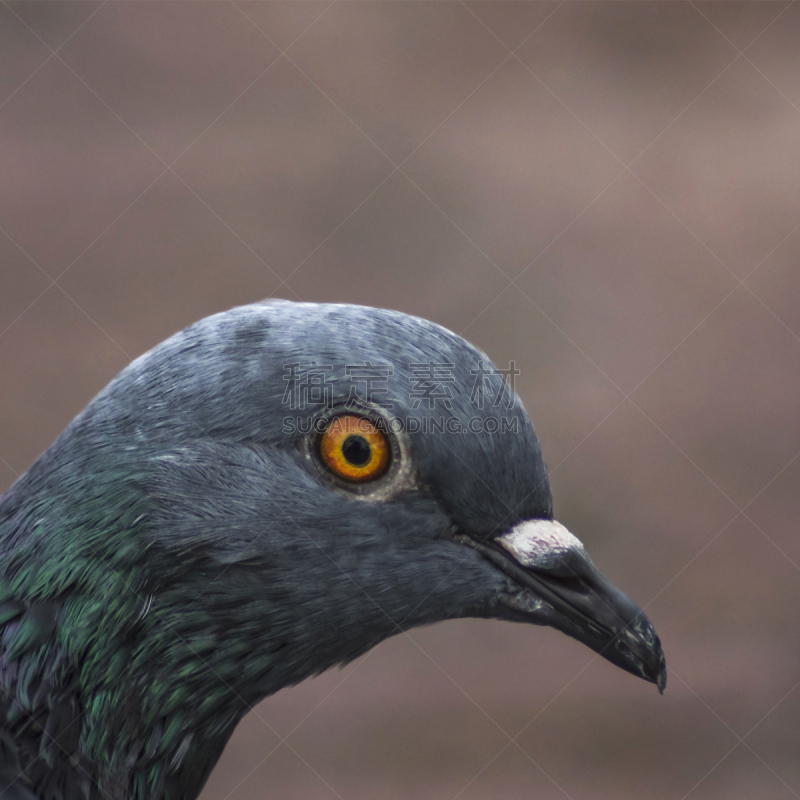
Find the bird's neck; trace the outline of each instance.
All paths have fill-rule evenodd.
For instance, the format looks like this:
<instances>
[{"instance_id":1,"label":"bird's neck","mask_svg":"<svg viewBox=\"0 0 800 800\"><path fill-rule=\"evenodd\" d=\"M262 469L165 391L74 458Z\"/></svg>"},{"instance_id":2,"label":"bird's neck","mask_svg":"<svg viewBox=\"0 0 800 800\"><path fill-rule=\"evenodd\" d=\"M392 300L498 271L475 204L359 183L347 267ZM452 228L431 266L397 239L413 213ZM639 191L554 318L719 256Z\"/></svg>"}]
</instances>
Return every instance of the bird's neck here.
<instances>
[{"instance_id":1,"label":"bird's neck","mask_svg":"<svg viewBox=\"0 0 800 800\"><path fill-rule=\"evenodd\" d=\"M214 623L213 590L202 598L200 585L195 596L181 593L181 604L168 592L138 604L138 629L131 625L132 614L116 631L105 625L96 625L94 641L85 651L71 653L61 644L68 638L69 612L40 603L20 604L21 611L0 634L28 619L41 618L48 627L47 638L37 648L15 659L7 649L0 658L0 677L10 696L0 709L0 736L13 740L18 765L0 763L0 781L24 773L28 787L49 797L46 787L53 781L81 789L79 794L66 795L94 800L194 800L240 719L263 696L279 688L284 679L270 675L276 653L268 654L262 642L226 636L225 623ZM228 608L227 625L244 626L247 609ZM114 613L113 602L105 602L106 611ZM259 657L247 657L251 646Z\"/></svg>"},{"instance_id":2,"label":"bird's neck","mask_svg":"<svg viewBox=\"0 0 800 800\"><path fill-rule=\"evenodd\" d=\"M116 800L191 800L196 797L239 719L260 698L279 687L284 678L269 678L278 642L265 635L263 612L252 604L259 595L254 577L234 575L237 580L216 583L202 552L157 551L135 534L152 510L137 475L128 470L123 481L109 469L99 472L65 458L56 460L50 451L0 499L0 781L25 786L37 796Z\"/></svg>"},{"instance_id":3,"label":"bird's neck","mask_svg":"<svg viewBox=\"0 0 800 800\"><path fill-rule=\"evenodd\" d=\"M113 554L99 553L96 543L85 553L69 544L76 539L65 536L52 552L37 551L36 530L43 509L27 510L16 506L13 495L0 497L0 788L12 782L42 797L60 796L96 800L194 800L240 719L256 702L284 684L304 678L309 673L272 674L282 642L269 634L254 578L244 574L220 583L199 563L194 581L171 584L168 579L152 585L146 570L136 570L134 559L114 560ZM176 553L163 555L177 571ZM66 516L60 508L55 516L60 521ZM118 554L125 540L115 542Z\"/></svg>"},{"instance_id":4,"label":"bird's neck","mask_svg":"<svg viewBox=\"0 0 800 800\"><path fill-rule=\"evenodd\" d=\"M107 716L93 723L105 729L113 725L129 731L116 741L128 741L127 752L106 752L100 760L105 764L133 763L129 776L130 800L152 800L163 797L178 800L192 800L199 792L240 719L262 698L287 684L301 680L313 671L313 665L286 664L281 656L288 648L278 633L284 624L264 610L258 576L232 566L225 571L226 581L215 580L212 573L198 568L192 581L143 599L140 615L141 633L130 659L130 678L125 689L110 687ZM129 711L119 713L127 705Z\"/></svg>"}]
</instances>

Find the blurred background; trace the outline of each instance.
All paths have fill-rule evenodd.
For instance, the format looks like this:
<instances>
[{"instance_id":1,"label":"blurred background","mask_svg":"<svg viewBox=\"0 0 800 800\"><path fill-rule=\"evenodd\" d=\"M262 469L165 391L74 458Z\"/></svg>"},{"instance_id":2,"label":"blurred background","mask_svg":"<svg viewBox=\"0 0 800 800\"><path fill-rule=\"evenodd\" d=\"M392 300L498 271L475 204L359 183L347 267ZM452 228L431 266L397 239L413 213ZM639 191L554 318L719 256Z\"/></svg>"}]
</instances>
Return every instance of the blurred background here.
<instances>
[{"instance_id":1,"label":"blurred background","mask_svg":"<svg viewBox=\"0 0 800 800\"><path fill-rule=\"evenodd\" d=\"M473 800L501 797L582 800L800 797L800 535L800 5L786 2L350 2L3 0L0 17L0 490L7 488L97 391L133 358L201 316L270 296L386 306L430 318L460 333L505 367L512 359L521 373L515 384L534 421L549 462L558 518L584 540L598 567L645 608L662 636L671 673L665 696L554 631L487 621L451 622L397 636L349 666L268 698L242 722L207 786L203 800L259 800L263 798Z\"/></svg>"}]
</instances>

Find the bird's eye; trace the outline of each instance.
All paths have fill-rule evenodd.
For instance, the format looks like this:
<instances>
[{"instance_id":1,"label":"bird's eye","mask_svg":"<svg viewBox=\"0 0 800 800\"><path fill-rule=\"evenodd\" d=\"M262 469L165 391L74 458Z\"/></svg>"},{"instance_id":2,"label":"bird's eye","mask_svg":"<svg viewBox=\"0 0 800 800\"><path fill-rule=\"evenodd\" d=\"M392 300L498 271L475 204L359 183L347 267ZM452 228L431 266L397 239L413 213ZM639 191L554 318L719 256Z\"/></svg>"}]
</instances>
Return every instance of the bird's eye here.
<instances>
[{"instance_id":1,"label":"bird's eye","mask_svg":"<svg viewBox=\"0 0 800 800\"><path fill-rule=\"evenodd\" d=\"M379 478L388 468L390 453L390 443L385 433L381 431L368 418L347 414L342 414L330 420L320 440L319 451L321 459L325 466L338 477L350 482L361 483Z\"/></svg>"}]
</instances>

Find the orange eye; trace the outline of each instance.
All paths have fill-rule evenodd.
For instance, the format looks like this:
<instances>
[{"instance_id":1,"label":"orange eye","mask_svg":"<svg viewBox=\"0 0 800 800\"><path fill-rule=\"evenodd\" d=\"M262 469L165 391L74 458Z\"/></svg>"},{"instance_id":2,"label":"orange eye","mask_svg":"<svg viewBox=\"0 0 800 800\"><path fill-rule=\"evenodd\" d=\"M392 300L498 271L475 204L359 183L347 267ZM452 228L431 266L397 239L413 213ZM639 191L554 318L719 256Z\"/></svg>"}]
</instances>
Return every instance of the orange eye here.
<instances>
[{"instance_id":1,"label":"orange eye","mask_svg":"<svg viewBox=\"0 0 800 800\"><path fill-rule=\"evenodd\" d=\"M351 482L360 483L375 479L384 473L389 463L390 445L387 436L366 418L353 415L343 415L332 418L320 440L320 456L326 467L339 477Z\"/></svg>"}]
</instances>

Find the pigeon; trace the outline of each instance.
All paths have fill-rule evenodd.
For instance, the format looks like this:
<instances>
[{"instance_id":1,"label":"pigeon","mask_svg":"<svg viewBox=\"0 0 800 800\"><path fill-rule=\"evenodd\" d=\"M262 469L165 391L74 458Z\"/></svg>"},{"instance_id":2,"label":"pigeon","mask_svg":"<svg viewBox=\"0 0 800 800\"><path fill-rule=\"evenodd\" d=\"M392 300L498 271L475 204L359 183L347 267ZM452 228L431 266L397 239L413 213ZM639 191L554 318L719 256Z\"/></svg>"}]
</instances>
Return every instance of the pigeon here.
<instances>
[{"instance_id":1,"label":"pigeon","mask_svg":"<svg viewBox=\"0 0 800 800\"><path fill-rule=\"evenodd\" d=\"M550 626L584 643L612 663L664 689L667 669L659 637L642 611L598 572L580 541L555 519L547 472L537 435L509 379L483 352L438 324L394 311L351 305L265 301L206 317L131 362L81 413L0 499L0 793L2 800L190 800L197 797L238 722L255 703L280 689L355 659L388 637L420 625L466 616Z\"/></svg>"}]
</instances>

